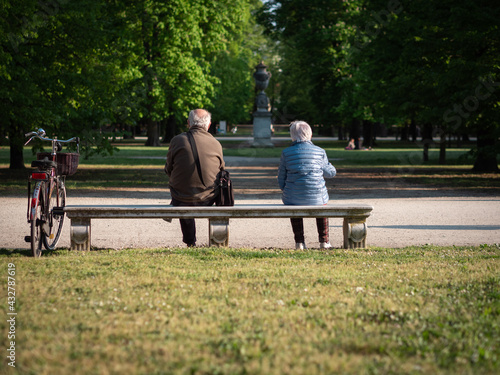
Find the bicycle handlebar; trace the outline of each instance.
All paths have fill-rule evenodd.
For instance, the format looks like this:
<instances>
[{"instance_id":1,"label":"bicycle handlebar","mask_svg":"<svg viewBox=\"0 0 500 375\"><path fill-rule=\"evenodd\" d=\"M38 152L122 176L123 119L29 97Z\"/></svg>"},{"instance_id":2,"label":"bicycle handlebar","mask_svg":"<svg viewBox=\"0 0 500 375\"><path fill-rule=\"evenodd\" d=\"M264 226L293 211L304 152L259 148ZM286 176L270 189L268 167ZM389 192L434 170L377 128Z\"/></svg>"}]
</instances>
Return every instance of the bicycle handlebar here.
<instances>
[{"instance_id":1,"label":"bicycle handlebar","mask_svg":"<svg viewBox=\"0 0 500 375\"><path fill-rule=\"evenodd\" d=\"M70 139L66 140L62 140L56 139L45 138L46 132L42 129L38 129L38 131L33 131L26 134L25 135L26 137L30 137L28 141L25 143L25 147L33 138L37 138L43 141L54 141L64 143L76 142L78 146L80 142L80 137L74 137Z\"/></svg>"}]
</instances>

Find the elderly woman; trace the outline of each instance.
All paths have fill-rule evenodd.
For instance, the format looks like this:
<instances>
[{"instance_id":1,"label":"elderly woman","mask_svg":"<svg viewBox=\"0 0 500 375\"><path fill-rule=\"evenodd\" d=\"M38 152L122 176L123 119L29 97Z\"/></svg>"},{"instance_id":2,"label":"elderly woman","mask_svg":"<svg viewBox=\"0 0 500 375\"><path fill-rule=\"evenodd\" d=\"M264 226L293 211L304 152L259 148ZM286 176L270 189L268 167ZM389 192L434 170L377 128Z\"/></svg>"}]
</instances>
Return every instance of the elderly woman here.
<instances>
[{"instance_id":1,"label":"elderly woman","mask_svg":"<svg viewBox=\"0 0 500 375\"><path fill-rule=\"evenodd\" d=\"M282 200L285 205L324 205L328 203L329 197L324 178L333 178L336 174L336 168L329 162L325 151L311 142L312 129L305 121L294 121L290 126L290 134L293 142L291 146L283 150L278 171L278 180L282 195ZM316 218L317 226L319 236L320 248L330 248L328 218ZM305 249L303 218L291 218L291 222L296 244L296 249Z\"/></svg>"}]
</instances>

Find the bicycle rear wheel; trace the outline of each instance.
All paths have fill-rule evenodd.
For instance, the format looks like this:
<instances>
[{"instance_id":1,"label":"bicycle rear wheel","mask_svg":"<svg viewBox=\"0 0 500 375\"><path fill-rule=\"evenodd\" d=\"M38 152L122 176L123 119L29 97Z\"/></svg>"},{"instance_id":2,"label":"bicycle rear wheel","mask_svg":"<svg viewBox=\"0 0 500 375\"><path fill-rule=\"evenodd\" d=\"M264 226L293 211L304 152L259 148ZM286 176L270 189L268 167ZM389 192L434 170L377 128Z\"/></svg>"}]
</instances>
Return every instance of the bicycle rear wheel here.
<instances>
[{"instance_id":1,"label":"bicycle rear wheel","mask_svg":"<svg viewBox=\"0 0 500 375\"><path fill-rule=\"evenodd\" d=\"M54 207L64 207L66 200L66 193L65 186L63 181L58 179L56 183L58 188L54 188L48 199L49 206L47 219L49 223L49 232L43 236L43 241L44 247L48 250L53 250L56 246L60 238L63 226L65 214L54 214Z\"/></svg>"},{"instance_id":2,"label":"bicycle rear wheel","mask_svg":"<svg viewBox=\"0 0 500 375\"><path fill-rule=\"evenodd\" d=\"M42 244L44 236L43 234L42 227L43 221L42 217L43 197L43 189L45 188L45 184L42 182L37 182L34 189L31 204L31 212L30 217L31 223L31 235L30 239L31 245L31 249L33 257L40 257L42 252Z\"/></svg>"}]
</instances>

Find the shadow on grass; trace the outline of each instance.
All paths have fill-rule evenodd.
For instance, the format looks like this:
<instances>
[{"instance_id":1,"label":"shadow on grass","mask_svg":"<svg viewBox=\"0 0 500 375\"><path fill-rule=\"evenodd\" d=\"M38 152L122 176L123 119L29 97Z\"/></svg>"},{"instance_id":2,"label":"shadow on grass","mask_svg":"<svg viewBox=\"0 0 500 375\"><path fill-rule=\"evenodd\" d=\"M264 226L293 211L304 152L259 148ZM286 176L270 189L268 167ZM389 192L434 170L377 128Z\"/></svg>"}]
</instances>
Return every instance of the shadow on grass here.
<instances>
[{"instance_id":1,"label":"shadow on grass","mask_svg":"<svg viewBox=\"0 0 500 375\"><path fill-rule=\"evenodd\" d=\"M30 249L12 249L0 248L0 257L32 257L32 253ZM63 255L67 254L70 248L59 248L54 250L42 250L42 257L51 257Z\"/></svg>"},{"instance_id":2,"label":"shadow on grass","mask_svg":"<svg viewBox=\"0 0 500 375\"><path fill-rule=\"evenodd\" d=\"M24 256L28 257L31 256L31 250L21 249L10 249L0 248L0 256L9 256L11 257Z\"/></svg>"}]
</instances>

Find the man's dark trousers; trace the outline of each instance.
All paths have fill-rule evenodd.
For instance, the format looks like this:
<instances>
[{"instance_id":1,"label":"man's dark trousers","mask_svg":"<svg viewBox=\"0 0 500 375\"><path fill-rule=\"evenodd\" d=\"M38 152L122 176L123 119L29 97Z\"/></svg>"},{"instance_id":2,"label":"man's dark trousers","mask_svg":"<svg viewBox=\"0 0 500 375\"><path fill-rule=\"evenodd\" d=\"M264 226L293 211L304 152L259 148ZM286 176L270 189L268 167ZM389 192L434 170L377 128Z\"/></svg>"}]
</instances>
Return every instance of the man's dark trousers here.
<instances>
[{"instance_id":1,"label":"man's dark trousers","mask_svg":"<svg viewBox=\"0 0 500 375\"><path fill-rule=\"evenodd\" d=\"M180 221L181 228L183 235L183 242L190 246L196 246L196 230L195 219L179 219ZM171 205L176 207L185 206L193 207L198 206L212 206L215 202L215 197L209 200L197 202L183 202L172 198Z\"/></svg>"}]
</instances>

